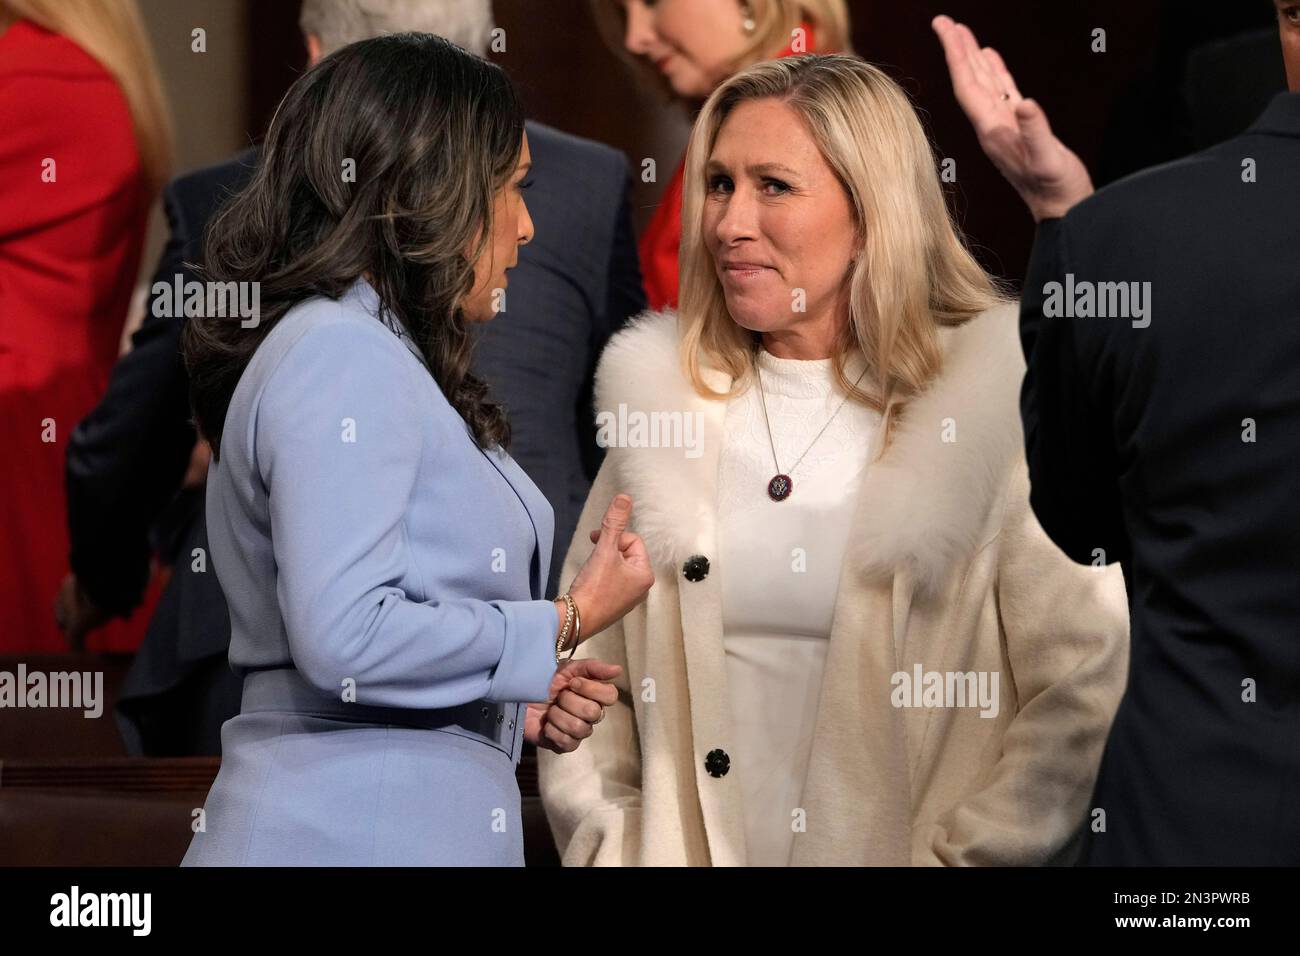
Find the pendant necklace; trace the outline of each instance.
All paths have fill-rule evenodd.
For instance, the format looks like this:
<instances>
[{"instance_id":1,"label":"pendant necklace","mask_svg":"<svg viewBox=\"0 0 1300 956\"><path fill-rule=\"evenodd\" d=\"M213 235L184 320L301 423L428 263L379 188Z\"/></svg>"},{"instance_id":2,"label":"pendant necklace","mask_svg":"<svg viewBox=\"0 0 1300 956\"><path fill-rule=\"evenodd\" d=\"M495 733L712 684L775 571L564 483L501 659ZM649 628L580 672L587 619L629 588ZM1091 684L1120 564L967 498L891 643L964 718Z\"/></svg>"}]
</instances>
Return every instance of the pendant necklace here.
<instances>
[{"instance_id":1,"label":"pendant necklace","mask_svg":"<svg viewBox=\"0 0 1300 956\"><path fill-rule=\"evenodd\" d=\"M845 397L812 441L787 472L782 471L779 464L771 429L762 382L761 368L755 359L755 370L757 374L763 411L774 462L777 473L767 484L767 493L770 499L778 503L789 498L793 490L791 474L824 433L848 401L849 395ZM855 389L867 372L865 367L854 384Z\"/></svg>"}]
</instances>

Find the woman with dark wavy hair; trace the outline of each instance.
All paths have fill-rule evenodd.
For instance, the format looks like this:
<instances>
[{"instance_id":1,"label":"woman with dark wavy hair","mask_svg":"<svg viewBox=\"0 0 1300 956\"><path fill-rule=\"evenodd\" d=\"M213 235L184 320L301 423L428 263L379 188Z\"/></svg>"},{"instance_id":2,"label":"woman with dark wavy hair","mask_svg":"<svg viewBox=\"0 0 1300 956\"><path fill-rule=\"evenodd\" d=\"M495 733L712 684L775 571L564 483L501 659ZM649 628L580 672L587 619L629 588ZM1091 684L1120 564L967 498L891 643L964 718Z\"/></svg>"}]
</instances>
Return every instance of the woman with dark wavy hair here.
<instances>
[{"instance_id":1,"label":"woman with dark wavy hair","mask_svg":"<svg viewBox=\"0 0 1300 956\"><path fill-rule=\"evenodd\" d=\"M601 631L642 599L653 580L640 538L626 531L632 500L616 495L604 519L593 557L556 602L544 600L554 515L540 492L504 451L509 431L505 415L471 371L471 323L492 319L518 252L534 231L521 192L530 161L520 105L503 70L431 35L407 34L374 38L339 50L295 82L276 114L254 179L214 223L204 254L210 289L238 290L260 304L256 316L203 315L190 320L183 340L196 422L213 449L207 487L207 517L213 563L231 609L231 665L245 676L241 712L222 727L223 762L184 865L521 864L520 797L514 775L523 739L560 753L573 750L615 700L613 665L559 662L559 652Z\"/></svg>"}]
</instances>

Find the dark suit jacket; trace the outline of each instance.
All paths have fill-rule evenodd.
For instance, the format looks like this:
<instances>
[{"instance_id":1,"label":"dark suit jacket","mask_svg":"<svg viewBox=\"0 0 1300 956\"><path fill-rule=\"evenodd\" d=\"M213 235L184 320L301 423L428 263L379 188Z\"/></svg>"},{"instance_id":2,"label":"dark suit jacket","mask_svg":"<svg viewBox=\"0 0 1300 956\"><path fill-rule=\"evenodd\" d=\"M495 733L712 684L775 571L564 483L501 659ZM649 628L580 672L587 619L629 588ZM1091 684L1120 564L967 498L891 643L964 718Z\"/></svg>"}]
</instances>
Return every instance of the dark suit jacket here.
<instances>
[{"instance_id":1,"label":"dark suit jacket","mask_svg":"<svg viewBox=\"0 0 1300 956\"><path fill-rule=\"evenodd\" d=\"M187 377L178 348L184 318L155 317L150 307L128 353L116 364L106 396L70 437L67 470L72 568L92 599L105 609L124 614L140 603L154 547L174 571L122 693L118 719L131 751L155 754L219 753L219 725L238 711L239 689L225 662L230 633L225 601L211 566L196 571L194 549L208 550L202 492L179 492L196 436L190 418ZM557 520L549 595L555 594L559 567L600 459L591 407L591 379L597 357L609 335L644 305L627 196L628 167L621 152L529 122L534 184L525 194L537 233L511 272L505 311L484 329L476 366L509 409L514 437L509 451L551 502ZM225 163L180 177L163 194L171 235L153 281L195 278L183 263L199 261L205 228L223 201L248 182L257 155L251 150Z\"/></svg>"},{"instance_id":2,"label":"dark suit jacket","mask_svg":"<svg viewBox=\"0 0 1300 956\"><path fill-rule=\"evenodd\" d=\"M518 265L510 272L504 311L477 329L476 369L507 408L513 432L509 452L548 499L555 512L555 536L546 596L553 597L571 583L558 577L580 513L604 455L595 442L593 379L596 362L606 342L628 319L646 307L628 198L628 166L622 152L533 123L526 126L534 165L525 199L535 227L535 238L520 250Z\"/></svg>"},{"instance_id":3,"label":"dark suit jacket","mask_svg":"<svg viewBox=\"0 0 1300 956\"><path fill-rule=\"evenodd\" d=\"M239 709L240 685L224 662L231 631L225 600L209 562L202 489L180 490L196 438L189 407L189 381L179 352L184 317L155 316L151 294L142 326L133 334L131 350L115 364L106 394L70 437L66 466L71 566L88 595L102 609L126 615L141 601L153 552L173 570L120 694L115 716L129 752L160 756L220 753L220 724ZM162 196L170 234L151 283L198 279L190 265L199 261L205 228L219 206L249 181L257 153L249 149L229 161L173 180Z\"/></svg>"},{"instance_id":4,"label":"dark suit jacket","mask_svg":"<svg viewBox=\"0 0 1300 956\"><path fill-rule=\"evenodd\" d=\"M1039 229L1022 304L1022 339L1029 368L1021 398L1035 513L1050 537L1077 562L1124 561L1133 621L1129 683L1106 748L1093 805L1105 811L1106 832L1091 834L1087 860L1096 864L1298 864L1300 855L1300 388L1300 94L1282 94L1246 134L1200 154L1118 182ZM1049 283L1063 283L1150 282L1150 325L1142 329L1127 318L1048 318ZM1253 161L1257 182L1242 181L1247 160Z\"/></svg>"},{"instance_id":5,"label":"dark suit jacket","mask_svg":"<svg viewBox=\"0 0 1300 956\"><path fill-rule=\"evenodd\" d=\"M1189 121L1192 149L1203 149L1239 135L1258 117L1276 95L1287 88L1284 59L1279 55L1277 26L1273 25L1267 29L1252 31L1195 48L1189 53L1182 91Z\"/></svg>"}]
</instances>

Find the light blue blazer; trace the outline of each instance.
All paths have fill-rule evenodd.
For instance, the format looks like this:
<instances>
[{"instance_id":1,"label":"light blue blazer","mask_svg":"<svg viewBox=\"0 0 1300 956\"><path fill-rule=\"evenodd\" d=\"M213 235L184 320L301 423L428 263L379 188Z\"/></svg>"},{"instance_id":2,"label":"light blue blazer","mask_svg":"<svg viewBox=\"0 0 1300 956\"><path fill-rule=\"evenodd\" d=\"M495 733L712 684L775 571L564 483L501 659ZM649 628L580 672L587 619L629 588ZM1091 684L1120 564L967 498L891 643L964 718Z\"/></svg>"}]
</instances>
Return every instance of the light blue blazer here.
<instances>
[{"instance_id":1,"label":"light blue blazer","mask_svg":"<svg viewBox=\"0 0 1300 956\"><path fill-rule=\"evenodd\" d=\"M555 669L556 607L544 596L552 546L553 511L541 493L505 452L484 453L443 394L397 320L381 321L375 290L359 281L338 302L318 297L294 306L267 335L237 384L226 419L219 460L209 467L206 500L212 563L231 609L231 665L246 675L241 712L222 727L223 760L182 865L521 865L523 861L520 802L514 771L520 757L525 701L545 700Z\"/></svg>"}]
</instances>

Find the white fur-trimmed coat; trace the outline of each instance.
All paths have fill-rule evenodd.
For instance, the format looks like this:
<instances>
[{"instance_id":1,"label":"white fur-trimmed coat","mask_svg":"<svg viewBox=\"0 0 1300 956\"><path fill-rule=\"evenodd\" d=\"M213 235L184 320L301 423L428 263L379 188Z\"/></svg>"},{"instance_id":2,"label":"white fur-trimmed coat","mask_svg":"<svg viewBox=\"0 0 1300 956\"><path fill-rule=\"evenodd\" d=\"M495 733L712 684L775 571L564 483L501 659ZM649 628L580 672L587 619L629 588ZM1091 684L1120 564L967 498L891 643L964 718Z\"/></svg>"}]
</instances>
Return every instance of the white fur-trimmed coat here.
<instances>
[{"instance_id":1,"label":"white fur-trimmed coat","mask_svg":"<svg viewBox=\"0 0 1300 956\"><path fill-rule=\"evenodd\" d=\"M1085 819L1102 747L1126 680L1129 619L1121 570L1075 565L1049 541L1030 510L1017 397L1024 372L1015 307L1005 305L942 333L943 372L905 411L888 450L865 471L840 582L802 805L805 830L795 834L791 861L797 865L988 865L1052 863ZM716 749L742 760L733 747L717 574L692 582L682 572L687 558L702 554L716 567L717 470L726 403L698 397L681 371L677 318L671 313L648 313L612 339L599 361L596 409L703 413L703 454L691 459L679 448L610 448L579 522L559 584L567 586L593 547L588 538L614 494L627 491L634 499L632 529L644 536L657 579L644 605L582 645L577 654L621 664L620 700L575 753L540 752L541 795L565 865L745 865L745 837L738 775L706 772L706 757ZM891 676L920 664L924 672L999 672L998 716L981 718L978 708L895 707ZM711 385L725 390L729 377L710 369Z\"/></svg>"}]
</instances>

